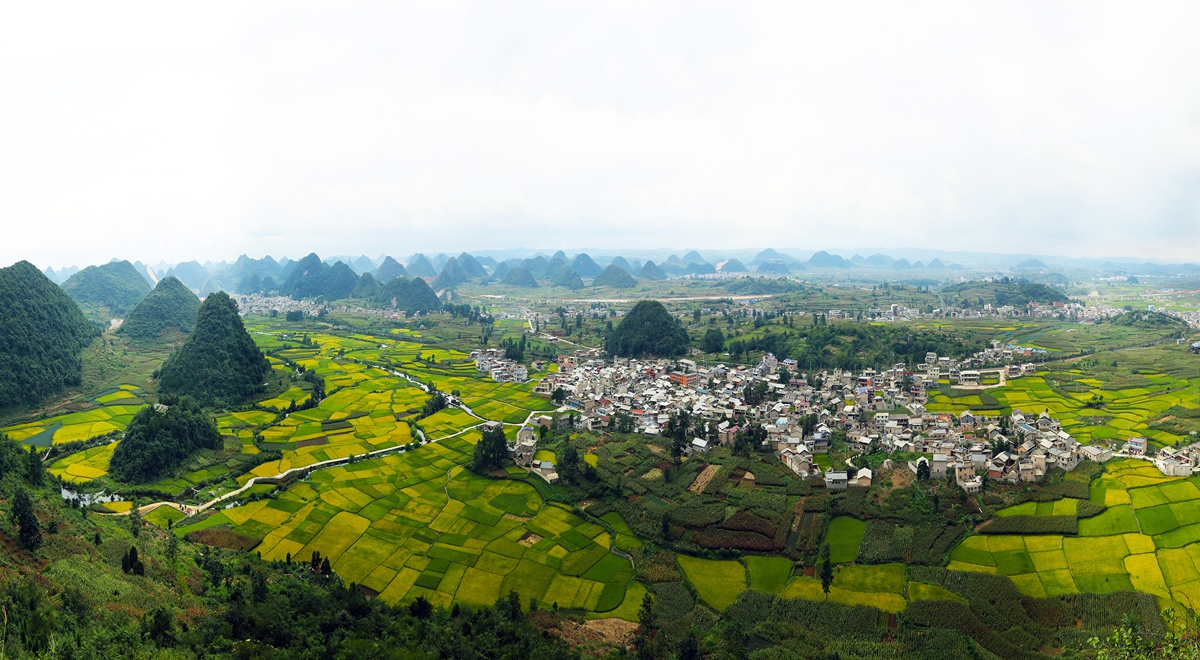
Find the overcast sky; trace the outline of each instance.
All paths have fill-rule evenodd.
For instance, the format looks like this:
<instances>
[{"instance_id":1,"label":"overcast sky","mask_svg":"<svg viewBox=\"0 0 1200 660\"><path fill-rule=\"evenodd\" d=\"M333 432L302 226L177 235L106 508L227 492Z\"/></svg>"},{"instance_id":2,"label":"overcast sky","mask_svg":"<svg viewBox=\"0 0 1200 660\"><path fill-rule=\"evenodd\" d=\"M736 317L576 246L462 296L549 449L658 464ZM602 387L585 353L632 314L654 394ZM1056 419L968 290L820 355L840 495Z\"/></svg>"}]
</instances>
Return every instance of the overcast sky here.
<instances>
[{"instance_id":1,"label":"overcast sky","mask_svg":"<svg viewBox=\"0 0 1200 660\"><path fill-rule=\"evenodd\" d=\"M270 255L391 254L507 248L935 247L1080 256L1122 255L1200 261L1200 3L906 2L625 3L422 2L418 3L4 3L0 19L0 264L27 259L41 266L98 263L117 257L155 262Z\"/></svg>"}]
</instances>

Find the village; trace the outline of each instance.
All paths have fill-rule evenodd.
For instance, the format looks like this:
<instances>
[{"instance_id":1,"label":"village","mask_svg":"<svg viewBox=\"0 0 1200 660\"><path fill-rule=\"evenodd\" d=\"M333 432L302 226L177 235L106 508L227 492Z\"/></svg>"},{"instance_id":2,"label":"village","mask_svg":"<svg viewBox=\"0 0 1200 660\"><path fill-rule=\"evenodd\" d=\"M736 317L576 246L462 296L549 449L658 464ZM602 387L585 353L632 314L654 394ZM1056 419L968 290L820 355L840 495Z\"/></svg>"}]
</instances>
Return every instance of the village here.
<instances>
[{"instance_id":1,"label":"village","mask_svg":"<svg viewBox=\"0 0 1200 660\"><path fill-rule=\"evenodd\" d=\"M1166 476L1190 476L1200 465L1200 442L1180 448L1152 448L1145 437L1132 437L1118 444L1080 444L1049 412L1027 413L1015 408L1010 414L993 416L967 411L956 414L927 411L928 393L947 380L957 388L981 389L981 373L1003 380L1037 373L1046 367L1032 361L980 370L980 363L1013 359L1014 350L998 345L964 362L931 353L913 371L901 363L884 370L801 372L794 361L765 354L759 364L750 367L702 366L691 360L604 360L588 350L558 357L558 372L539 380L534 391L563 402L559 412L572 412L575 426L594 431L636 432L650 436L666 435L673 418L685 410L693 422L686 455L700 455L717 446L732 446L739 433L754 425L766 430L757 450L773 453L801 479L822 480L829 491L870 486L875 474L862 457L875 452L916 457L898 465L889 457L878 466L884 470L905 468L919 476L938 479L950 478L969 495L982 491L985 480L1013 484L1042 481L1052 467L1069 471L1085 460L1103 463L1117 456L1151 461ZM509 450L511 458L549 481L557 478L552 465L533 461L538 435L526 424ZM844 443L845 466L832 466L827 457L835 441ZM487 357L478 357L481 372L495 368ZM503 365L492 376L501 379L510 367ZM541 417L535 424L550 424L550 417Z\"/></svg>"}]
</instances>

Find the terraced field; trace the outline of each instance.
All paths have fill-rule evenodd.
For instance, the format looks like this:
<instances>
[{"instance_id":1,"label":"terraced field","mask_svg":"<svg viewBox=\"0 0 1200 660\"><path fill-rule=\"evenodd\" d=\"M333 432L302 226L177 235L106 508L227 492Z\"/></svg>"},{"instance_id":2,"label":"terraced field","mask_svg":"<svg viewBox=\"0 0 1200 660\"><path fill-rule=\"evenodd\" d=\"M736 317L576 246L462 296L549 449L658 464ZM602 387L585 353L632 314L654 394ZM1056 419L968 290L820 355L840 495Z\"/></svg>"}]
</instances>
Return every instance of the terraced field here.
<instances>
[{"instance_id":1,"label":"terraced field","mask_svg":"<svg viewBox=\"0 0 1200 660\"><path fill-rule=\"evenodd\" d=\"M85 441L125 429L136 413L145 405L143 397L145 393L136 386L127 384L101 393L91 401L99 407L87 410L60 415L0 429L0 433L27 446L47 447L70 442Z\"/></svg>"},{"instance_id":2,"label":"terraced field","mask_svg":"<svg viewBox=\"0 0 1200 660\"><path fill-rule=\"evenodd\" d=\"M1090 501L1110 507L1097 517L1079 520L1079 536L1037 535L980 535L968 537L952 552L949 569L1003 574L1010 578L1024 594L1041 597L1080 592L1101 593L1137 589L1193 608L1200 600L1200 478L1165 477L1147 461L1115 460L1106 464L1107 473L1092 482ZM1035 504L1039 515L1044 505L1065 506L1060 502Z\"/></svg>"},{"instance_id":3,"label":"terraced field","mask_svg":"<svg viewBox=\"0 0 1200 660\"><path fill-rule=\"evenodd\" d=\"M1152 427L1152 422L1174 406L1188 410L1200 410L1200 378L1180 378L1164 373L1140 374L1137 383L1143 386L1109 390L1103 381L1088 377L1083 370L1073 369L1009 380L1006 386L964 396L952 397L940 392L931 395L927 408L931 412L960 412L970 410L990 415L1007 414L1016 408L1035 415L1045 411L1061 422L1064 429L1082 443L1103 440L1123 441L1129 437L1144 436L1159 446L1174 445L1187 440L1187 436ZM1090 408L1085 405L1095 397L1104 397L1104 408Z\"/></svg>"},{"instance_id":4,"label":"terraced field","mask_svg":"<svg viewBox=\"0 0 1200 660\"><path fill-rule=\"evenodd\" d=\"M629 589L633 569L628 560L610 552L613 540L603 527L580 519L566 506L546 503L532 485L518 480L495 480L479 477L463 468L480 434L472 430L413 450L317 471L272 500L263 500L223 511L203 522L205 526L229 522L236 531L262 540L257 549L265 560L308 560L314 552L329 558L336 573L347 581L364 585L389 602L408 602L421 595L444 607L454 602L487 606L511 589L548 605L598 612L619 610L630 592L639 606L644 589Z\"/></svg>"}]
</instances>

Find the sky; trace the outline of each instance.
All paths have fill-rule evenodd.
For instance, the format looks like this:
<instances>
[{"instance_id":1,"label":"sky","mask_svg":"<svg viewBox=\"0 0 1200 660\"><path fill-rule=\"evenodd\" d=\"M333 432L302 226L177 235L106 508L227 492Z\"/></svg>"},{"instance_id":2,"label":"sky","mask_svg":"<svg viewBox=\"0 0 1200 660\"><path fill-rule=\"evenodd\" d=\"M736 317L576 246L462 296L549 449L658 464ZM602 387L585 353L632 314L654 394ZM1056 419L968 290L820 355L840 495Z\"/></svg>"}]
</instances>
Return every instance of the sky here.
<instances>
[{"instance_id":1,"label":"sky","mask_svg":"<svg viewBox=\"0 0 1200 660\"><path fill-rule=\"evenodd\" d=\"M1078 256L1133 256L1164 261L1200 261L1200 38L1200 4L1193 2L613 2L242 2L3 3L0 15L0 266L27 259L42 267L102 263L114 257L147 262L338 254L396 255L512 248L740 248L921 247Z\"/></svg>"}]
</instances>

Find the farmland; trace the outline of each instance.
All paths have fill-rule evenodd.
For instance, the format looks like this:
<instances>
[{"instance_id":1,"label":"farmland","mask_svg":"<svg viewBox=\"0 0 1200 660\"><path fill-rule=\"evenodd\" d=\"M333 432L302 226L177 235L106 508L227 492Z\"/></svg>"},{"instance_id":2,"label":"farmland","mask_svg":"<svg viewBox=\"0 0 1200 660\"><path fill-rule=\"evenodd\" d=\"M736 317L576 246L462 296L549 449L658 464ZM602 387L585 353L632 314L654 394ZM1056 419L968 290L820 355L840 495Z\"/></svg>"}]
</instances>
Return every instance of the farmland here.
<instances>
[{"instance_id":1,"label":"farmland","mask_svg":"<svg viewBox=\"0 0 1200 660\"><path fill-rule=\"evenodd\" d=\"M1079 536L1041 535L982 535L967 537L951 554L950 569L1005 575L1014 582L1022 593L1040 598L1082 592L1102 593L1137 589L1192 609L1200 594L1200 490L1197 478L1165 477L1147 462L1117 459L1107 464L1105 473L1091 482L1089 502L1109 507L1103 514L1079 521ZM1036 504L1038 509L1049 503L1057 510L1065 500Z\"/></svg>"},{"instance_id":2,"label":"farmland","mask_svg":"<svg viewBox=\"0 0 1200 660\"><path fill-rule=\"evenodd\" d=\"M479 433L462 433L413 450L313 472L307 479L275 497L220 512L236 532L262 540L257 549L265 560L308 560L315 551L328 558L341 579L367 587L388 602L409 602L420 596L445 607L454 602L488 606L510 590L543 603L595 612L610 612L622 606L633 574L629 561L609 551L613 540L602 526L582 520L566 506L545 502L534 487L520 480L490 480L463 469ZM189 527L178 527L176 533L187 534Z\"/></svg>"},{"instance_id":3,"label":"farmland","mask_svg":"<svg viewBox=\"0 0 1200 660\"><path fill-rule=\"evenodd\" d=\"M1186 416L1178 423L1176 411L1200 410L1200 365L1183 351L1157 348L1123 351L1105 355L1105 365L1097 359L1075 361L1035 375L1009 380L1005 387L971 392L946 388L931 395L928 409L932 412L960 413L967 410L992 415L1009 413L1016 408L1034 416L1045 411L1062 422L1062 427L1081 442L1120 440L1135 436L1147 437L1157 446L1170 446L1183 442L1192 429Z\"/></svg>"}]
</instances>

